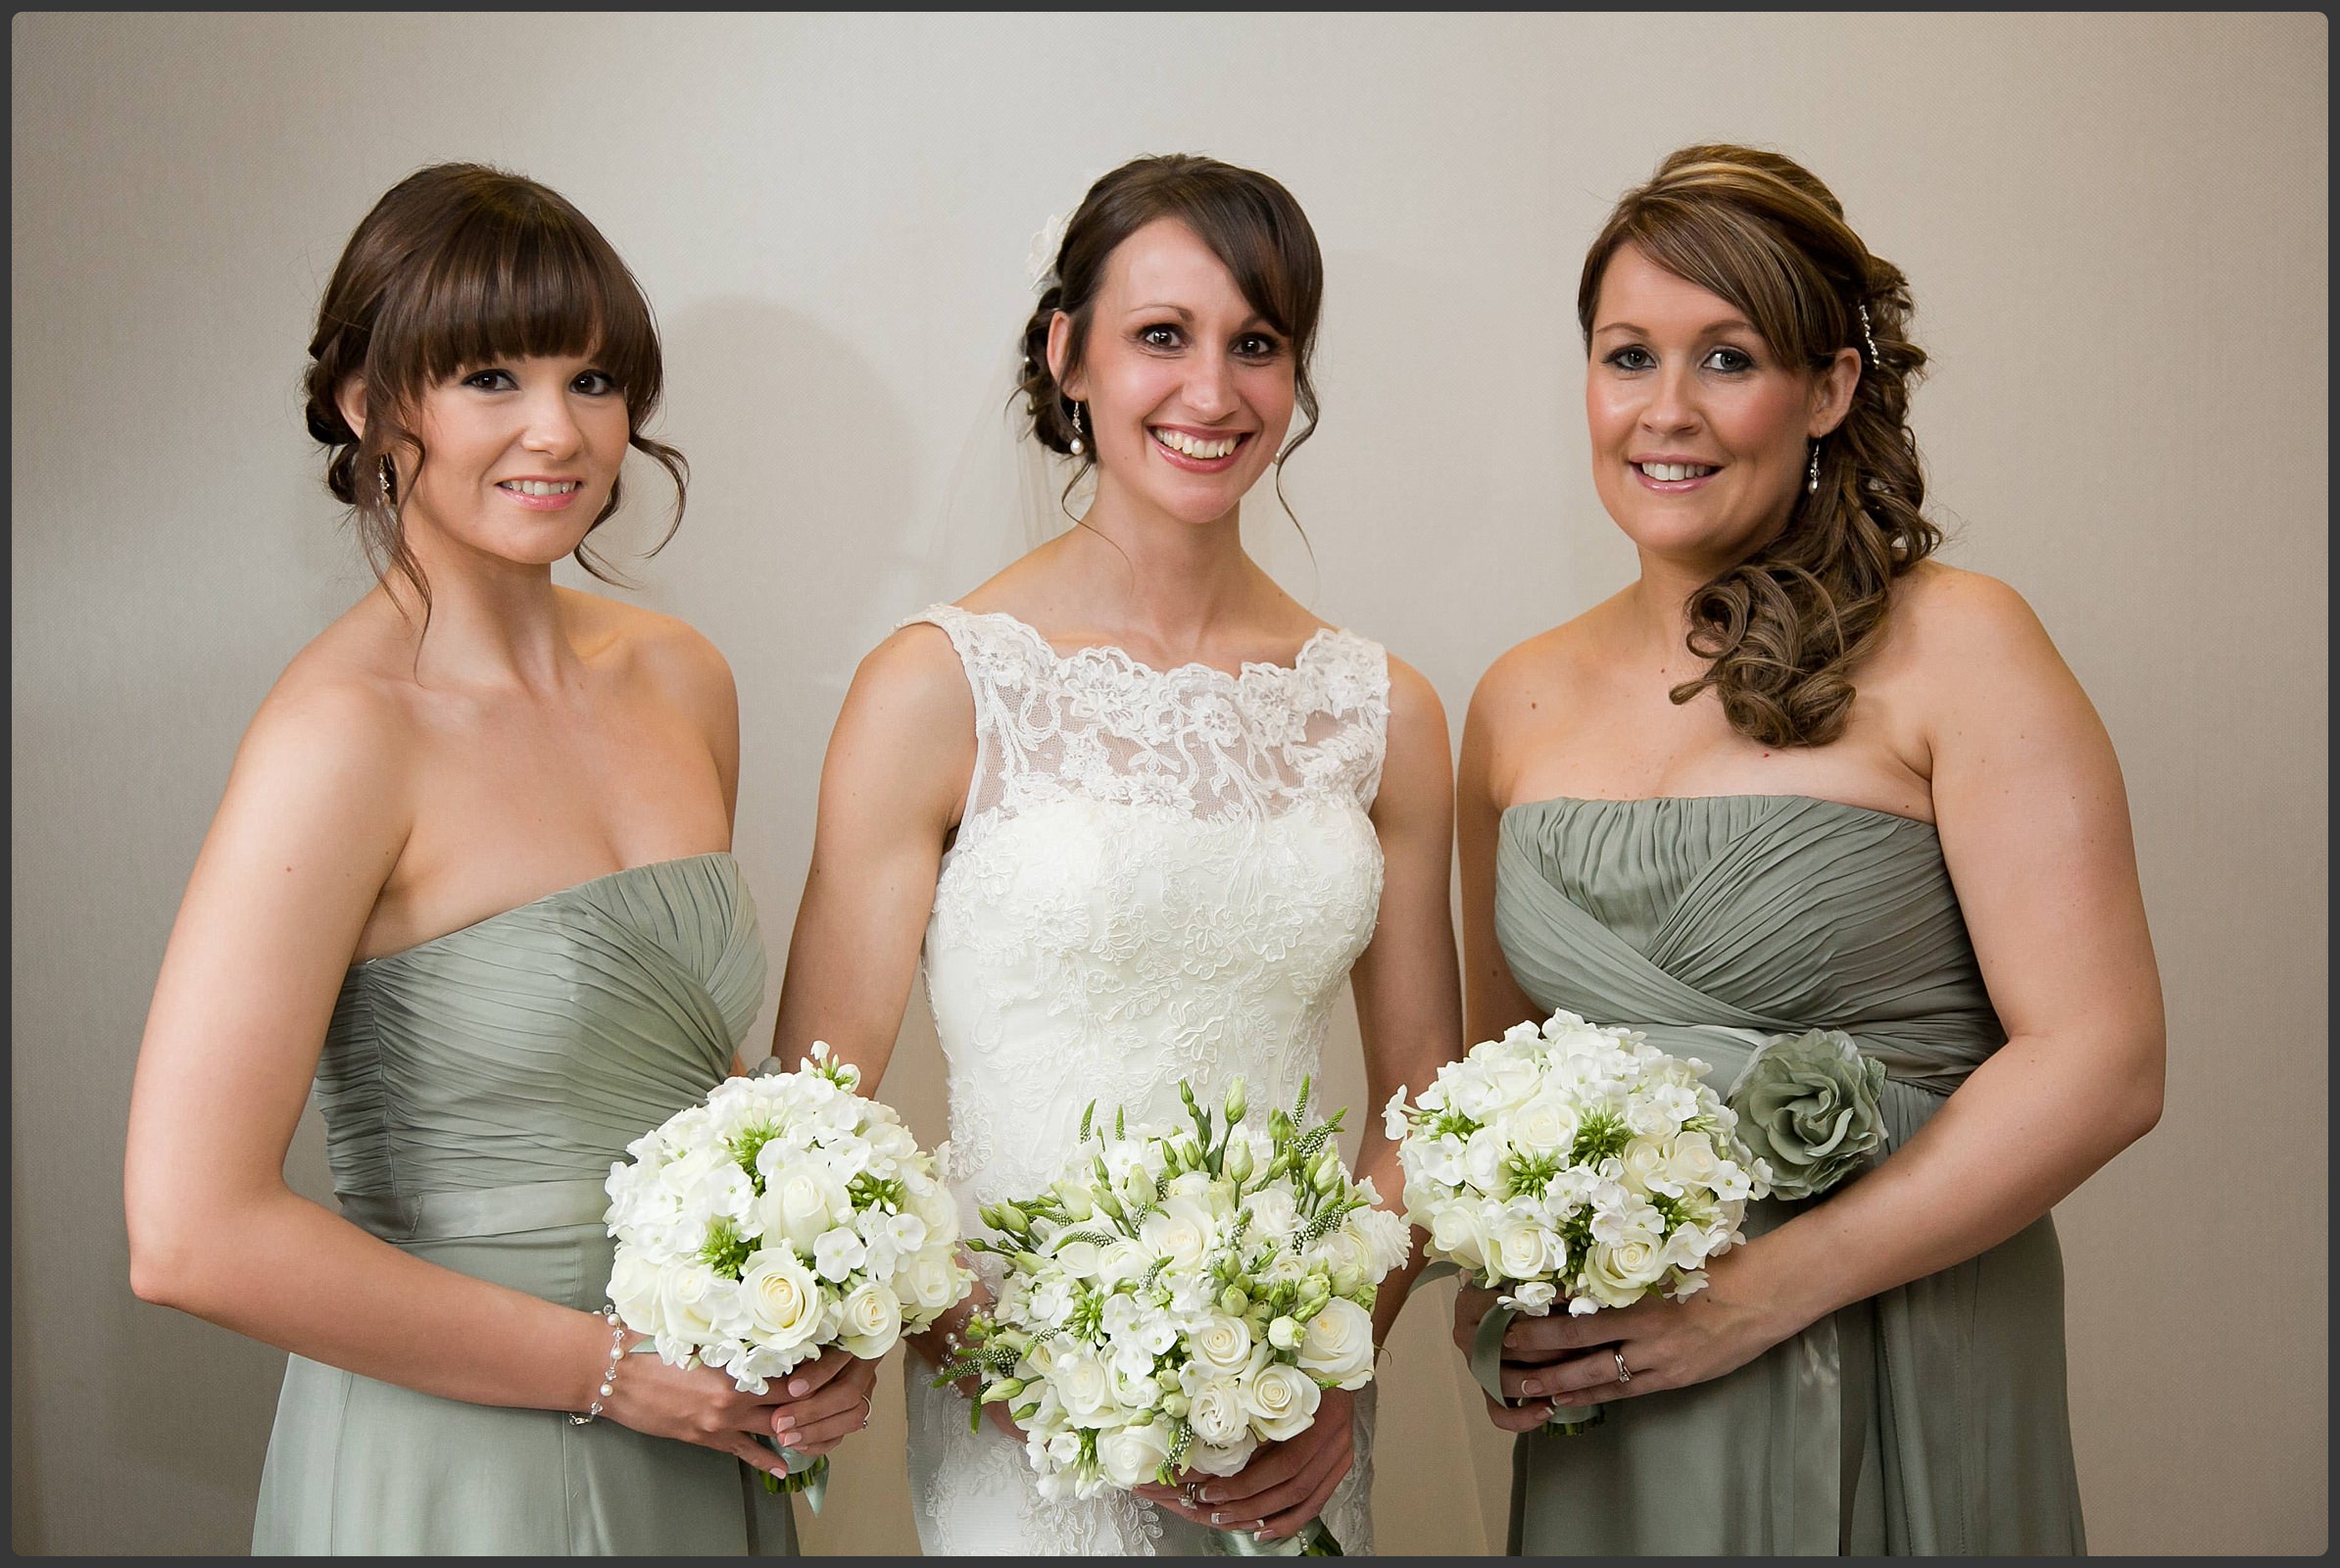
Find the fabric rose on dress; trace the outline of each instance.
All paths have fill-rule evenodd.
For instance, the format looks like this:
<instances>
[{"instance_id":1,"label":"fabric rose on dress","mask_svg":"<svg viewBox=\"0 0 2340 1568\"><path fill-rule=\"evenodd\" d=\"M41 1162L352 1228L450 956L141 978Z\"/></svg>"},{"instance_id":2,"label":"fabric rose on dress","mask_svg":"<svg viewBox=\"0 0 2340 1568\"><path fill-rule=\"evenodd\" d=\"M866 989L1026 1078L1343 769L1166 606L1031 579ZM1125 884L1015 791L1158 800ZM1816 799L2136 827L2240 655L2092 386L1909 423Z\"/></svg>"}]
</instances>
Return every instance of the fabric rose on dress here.
<instances>
[{"instance_id":1,"label":"fabric rose on dress","mask_svg":"<svg viewBox=\"0 0 2340 1568\"><path fill-rule=\"evenodd\" d=\"M1738 1135L1748 1148L1770 1165L1773 1196L1798 1200L1828 1191L1859 1167L1885 1142L1879 1100L1887 1074L1882 1063L1865 1055L1843 1031L1816 1029L1797 1036L1776 1036L1751 1056L1727 1100L1739 1118Z\"/></svg>"}]
</instances>

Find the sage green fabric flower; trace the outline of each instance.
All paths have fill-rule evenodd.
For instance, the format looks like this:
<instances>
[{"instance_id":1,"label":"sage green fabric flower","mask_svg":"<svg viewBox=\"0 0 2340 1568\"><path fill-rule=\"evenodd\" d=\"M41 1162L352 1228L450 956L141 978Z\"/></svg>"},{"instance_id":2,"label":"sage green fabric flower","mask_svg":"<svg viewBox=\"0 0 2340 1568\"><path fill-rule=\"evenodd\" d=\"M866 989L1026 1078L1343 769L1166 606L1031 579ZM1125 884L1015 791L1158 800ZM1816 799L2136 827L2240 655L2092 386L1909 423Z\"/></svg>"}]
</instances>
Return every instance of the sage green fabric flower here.
<instances>
[{"instance_id":1,"label":"sage green fabric flower","mask_svg":"<svg viewBox=\"0 0 2340 1568\"><path fill-rule=\"evenodd\" d=\"M1794 1200L1825 1193L1858 1168L1885 1140L1878 1100L1887 1075L1882 1063L1865 1056L1842 1031L1816 1029L1797 1036L1777 1036L1755 1051L1727 1099L1739 1118L1738 1134L1752 1152L1770 1165L1772 1197Z\"/></svg>"}]
</instances>

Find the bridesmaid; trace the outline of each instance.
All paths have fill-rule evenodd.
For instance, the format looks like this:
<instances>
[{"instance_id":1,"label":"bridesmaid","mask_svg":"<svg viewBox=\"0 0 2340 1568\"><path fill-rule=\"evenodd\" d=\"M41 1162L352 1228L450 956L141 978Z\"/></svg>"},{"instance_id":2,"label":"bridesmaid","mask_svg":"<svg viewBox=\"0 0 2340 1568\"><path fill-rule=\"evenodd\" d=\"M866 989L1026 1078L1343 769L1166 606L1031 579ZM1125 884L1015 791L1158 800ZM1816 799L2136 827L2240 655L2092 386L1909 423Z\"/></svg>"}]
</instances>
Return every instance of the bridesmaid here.
<instances>
[{"instance_id":1,"label":"bridesmaid","mask_svg":"<svg viewBox=\"0 0 2340 1568\"><path fill-rule=\"evenodd\" d=\"M1593 474L1603 505L1638 552L1639 577L1606 602L1504 654L1480 683L1467 717L1459 789L1468 1004L1475 1039L1562 1007L1711 1062L1723 1090L1767 1036L1842 1029L1883 1072L1884 1158L1820 1201L1759 1203L1700 1296L1512 1325L1492 1421L1516 1433L1511 1549L1528 1553L2063 1553L2084 1549L2067 1412L2061 1263L2049 1207L2157 1122L2163 1099L2164 1020L2120 771L2104 728L2028 606L2004 583L1938 564L1906 406L1925 355L1908 340L1909 294L1901 271L1869 252L1822 182L1785 157L1731 146L1689 146L1621 201L1586 257L1579 292ZM1605 1405L1605 1421L1574 1437L1537 1431L1553 1403ZM1491 1294L1459 1296L1455 1337L1467 1348Z\"/></svg>"},{"instance_id":2,"label":"bridesmaid","mask_svg":"<svg viewBox=\"0 0 2340 1568\"><path fill-rule=\"evenodd\" d=\"M614 511L627 449L682 477L680 455L642 433L661 392L660 351L646 300L608 241L566 200L536 182L469 164L425 168L385 194L353 234L322 300L307 376L309 429L329 449L328 485L353 510L380 580L292 661L248 729L170 938L140 1055L130 1114L125 1189L134 1292L291 1351L253 1528L256 1553L789 1553L790 1510L755 1475L781 1467L764 1435L821 1452L865 1421L874 1366L834 1351L762 1398L737 1394L724 1374L632 1354L601 1313L610 1261L602 1183L629 1141L719 1083L759 1007L765 956L730 844L738 760L736 700L722 656L683 622L554 584L551 570ZM340 1214L289 1191L281 1167L315 1074Z\"/></svg>"}]
</instances>

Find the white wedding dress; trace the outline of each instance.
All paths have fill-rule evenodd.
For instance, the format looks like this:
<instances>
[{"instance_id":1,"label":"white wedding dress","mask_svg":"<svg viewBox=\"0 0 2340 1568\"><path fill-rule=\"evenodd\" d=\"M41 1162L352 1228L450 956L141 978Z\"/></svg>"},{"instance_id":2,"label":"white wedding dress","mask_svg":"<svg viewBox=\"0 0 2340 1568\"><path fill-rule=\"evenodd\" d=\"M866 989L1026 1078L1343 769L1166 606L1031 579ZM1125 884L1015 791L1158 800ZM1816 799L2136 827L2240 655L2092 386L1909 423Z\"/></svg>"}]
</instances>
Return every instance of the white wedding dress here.
<instances>
[{"instance_id":1,"label":"white wedding dress","mask_svg":"<svg viewBox=\"0 0 2340 1568\"><path fill-rule=\"evenodd\" d=\"M940 605L914 616L949 633L974 694L977 760L958 833L943 859L922 957L926 986L948 1066L950 1152L946 1176L971 1234L981 1205L1045 1187L1074 1144L1085 1105L1153 1120L1183 1120L1180 1080L1211 1106L1241 1075L1256 1117L1294 1101L1303 1075L1318 1075L1321 1044L1342 981L1376 926L1384 858L1368 814L1383 771L1389 709L1388 660L1380 646L1345 630L1318 631L1290 667L1250 662L1237 675L1196 663L1157 672L1113 647L1059 654L1016 617ZM966 1400L906 1357L909 1476L925 1553L1147 1554L1202 1550L1196 1527L1127 1493L1057 1503L1040 1496L1023 1448L987 1420L970 1433ZM1357 1398L1356 1462L1322 1515L1348 1554L1370 1552L1371 1385ZM998 1261L979 1253L976 1266L996 1288Z\"/></svg>"}]
</instances>

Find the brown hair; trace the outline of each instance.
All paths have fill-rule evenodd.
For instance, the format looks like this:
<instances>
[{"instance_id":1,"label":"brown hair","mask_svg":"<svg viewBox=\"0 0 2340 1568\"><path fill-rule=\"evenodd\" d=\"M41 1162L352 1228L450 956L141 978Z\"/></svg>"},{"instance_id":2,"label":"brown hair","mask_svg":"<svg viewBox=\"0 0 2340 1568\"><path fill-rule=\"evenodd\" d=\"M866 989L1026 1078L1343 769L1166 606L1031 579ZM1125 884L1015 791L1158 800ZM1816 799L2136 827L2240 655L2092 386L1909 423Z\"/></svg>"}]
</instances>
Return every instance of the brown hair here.
<instances>
[{"instance_id":1,"label":"brown hair","mask_svg":"<svg viewBox=\"0 0 2340 1568\"><path fill-rule=\"evenodd\" d=\"M1631 245L1655 265L1737 306L1776 355L1819 371L1847 346L1861 352L1861 373L1843 421L1820 443L1819 489L1799 488L1785 528L1757 552L1699 588L1689 599L1689 650L1710 662L1704 674L1670 691L1679 705L1713 687L1732 727L1767 746L1821 746L1840 736L1854 696L1850 675L1883 638L1891 582L1939 547L1941 530L1922 514L1925 484L1906 407L1927 358L1906 335L1912 306L1904 273L1868 250L1824 183L1784 155L1733 145L1694 145L1669 155L1649 182L1624 195L1588 252L1581 277L1578 313L1588 346L1601 275L1619 248Z\"/></svg>"},{"instance_id":2,"label":"brown hair","mask_svg":"<svg viewBox=\"0 0 2340 1568\"><path fill-rule=\"evenodd\" d=\"M385 467L389 455L403 446L420 463L427 457L411 421L422 393L462 371L508 357L592 355L619 386L628 413L629 444L661 465L677 486L673 518L653 553L679 527L688 469L679 452L641 433L663 390L660 346L650 309L636 280L602 234L567 200L534 180L480 165L453 163L425 167L385 192L352 233L322 298L304 381L308 429L327 449L326 483L349 507L377 579L395 569L416 589L428 618L430 588L403 534ZM366 390L366 430L362 438L343 416L336 393L354 375ZM616 581L581 540L572 559L602 581ZM614 480L595 528L618 510L620 489Z\"/></svg>"},{"instance_id":3,"label":"brown hair","mask_svg":"<svg viewBox=\"0 0 2340 1568\"><path fill-rule=\"evenodd\" d=\"M1295 404L1307 422L1277 456L1279 464L1313 434L1319 408L1310 367L1322 297L1323 268L1316 236L1294 197L1272 176L1204 157L1178 154L1137 158L1104 174L1092 185L1067 224L1049 278L1023 330L1020 394L1024 397L1035 436L1048 450L1072 456L1073 406L1048 366L1047 346L1052 316L1062 309L1073 322L1064 371L1068 376L1082 365L1093 307L1111 254L1131 233L1159 219L1172 218L1190 228L1228 269L1247 303L1291 344L1295 369ZM1094 457L1082 455L1083 469Z\"/></svg>"}]
</instances>

